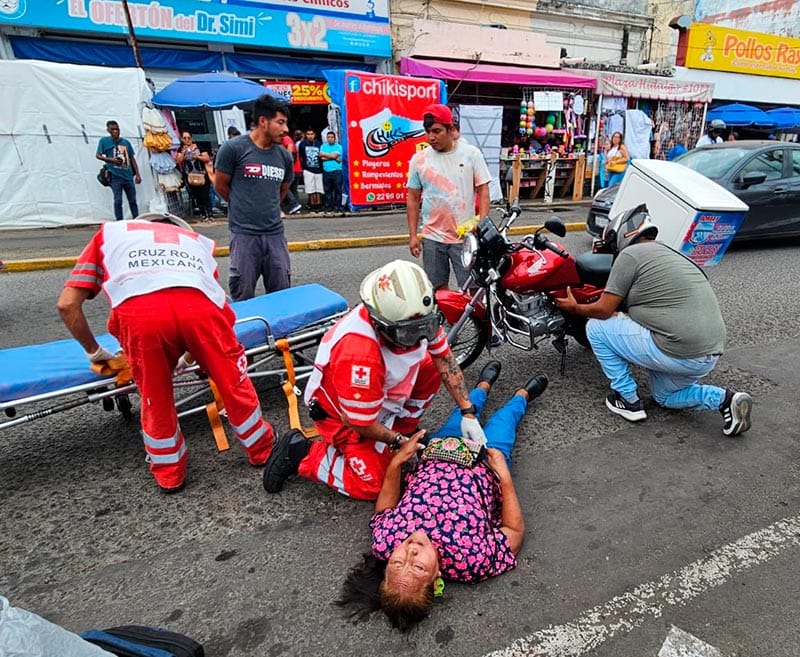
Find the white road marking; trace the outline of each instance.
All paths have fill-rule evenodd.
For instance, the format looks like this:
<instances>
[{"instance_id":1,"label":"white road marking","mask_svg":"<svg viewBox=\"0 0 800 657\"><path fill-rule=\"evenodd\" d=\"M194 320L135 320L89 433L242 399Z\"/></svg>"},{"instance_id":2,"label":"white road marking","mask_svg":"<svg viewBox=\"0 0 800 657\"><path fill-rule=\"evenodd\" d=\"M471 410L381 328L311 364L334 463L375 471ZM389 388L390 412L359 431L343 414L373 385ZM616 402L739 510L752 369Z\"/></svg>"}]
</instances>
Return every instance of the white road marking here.
<instances>
[{"instance_id":1,"label":"white road marking","mask_svg":"<svg viewBox=\"0 0 800 657\"><path fill-rule=\"evenodd\" d=\"M723 657L718 649L706 643L689 633L673 625L670 630L663 645L658 653L657 657Z\"/></svg>"},{"instance_id":2,"label":"white road marking","mask_svg":"<svg viewBox=\"0 0 800 657\"><path fill-rule=\"evenodd\" d=\"M665 609L672 606L681 606L709 590L725 583L738 573L769 561L788 549L800 546L800 515L781 520L711 552L705 557L678 570L641 585L589 610L569 623L557 626L550 626L531 635L517 640L506 648L490 653L485 657L518 657L534 655L538 657L579 657L618 635L624 634L643 624L647 620L661 617Z\"/></svg>"}]
</instances>

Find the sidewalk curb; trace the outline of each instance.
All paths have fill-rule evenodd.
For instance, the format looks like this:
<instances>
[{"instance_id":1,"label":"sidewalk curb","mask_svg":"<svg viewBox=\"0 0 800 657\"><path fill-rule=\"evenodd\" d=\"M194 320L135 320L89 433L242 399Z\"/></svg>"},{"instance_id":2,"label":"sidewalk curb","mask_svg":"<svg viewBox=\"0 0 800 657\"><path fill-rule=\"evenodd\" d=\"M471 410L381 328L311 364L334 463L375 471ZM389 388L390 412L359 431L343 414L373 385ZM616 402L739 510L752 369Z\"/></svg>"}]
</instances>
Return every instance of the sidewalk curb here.
<instances>
[{"instance_id":1,"label":"sidewalk curb","mask_svg":"<svg viewBox=\"0 0 800 657\"><path fill-rule=\"evenodd\" d=\"M354 238L335 238L294 242L288 242L289 252L347 249L352 248L363 248L379 246L401 246L407 244L409 239L407 234ZM77 261L77 257L56 257L52 258L28 259L13 261L5 261L6 267L4 272L11 273L72 268ZM533 233L541 224L513 227L508 231L508 235L523 235ZM585 223L565 223L567 231L579 231L585 229ZM228 246L216 248L215 256L222 257L227 257L231 251Z\"/></svg>"}]
</instances>

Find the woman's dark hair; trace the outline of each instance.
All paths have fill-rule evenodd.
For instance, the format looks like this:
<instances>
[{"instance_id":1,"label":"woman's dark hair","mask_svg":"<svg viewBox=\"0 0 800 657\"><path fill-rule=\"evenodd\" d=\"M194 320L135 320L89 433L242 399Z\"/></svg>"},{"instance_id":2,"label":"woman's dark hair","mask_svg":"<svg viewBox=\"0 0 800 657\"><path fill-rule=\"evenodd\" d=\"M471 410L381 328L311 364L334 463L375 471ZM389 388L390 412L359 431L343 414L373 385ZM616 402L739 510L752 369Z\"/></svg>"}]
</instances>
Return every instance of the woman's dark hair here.
<instances>
[{"instance_id":1,"label":"woman's dark hair","mask_svg":"<svg viewBox=\"0 0 800 657\"><path fill-rule=\"evenodd\" d=\"M268 120L274 119L278 112L285 115L288 121L290 117L289 105L286 102L269 94L265 94L256 99L253 107L252 118L257 125L260 117L263 116Z\"/></svg>"},{"instance_id":2,"label":"woman's dark hair","mask_svg":"<svg viewBox=\"0 0 800 657\"><path fill-rule=\"evenodd\" d=\"M402 632L407 632L428 615L433 604L433 586L428 587L420 594L412 598L403 597L385 587L384 581L386 562L370 554L363 554L361 562L352 568L344 581L339 599L334 603L348 611L350 617L357 621L365 620L375 611L382 609L392 625Z\"/></svg>"},{"instance_id":3,"label":"woman's dark hair","mask_svg":"<svg viewBox=\"0 0 800 657\"><path fill-rule=\"evenodd\" d=\"M387 587L386 582L382 581L379 586L379 596L381 607L393 626L402 632L406 632L428 616L432 608L434 598L433 585L428 586L413 596L403 596L396 591L391 590Z\"/></svg>"}]
</instances>

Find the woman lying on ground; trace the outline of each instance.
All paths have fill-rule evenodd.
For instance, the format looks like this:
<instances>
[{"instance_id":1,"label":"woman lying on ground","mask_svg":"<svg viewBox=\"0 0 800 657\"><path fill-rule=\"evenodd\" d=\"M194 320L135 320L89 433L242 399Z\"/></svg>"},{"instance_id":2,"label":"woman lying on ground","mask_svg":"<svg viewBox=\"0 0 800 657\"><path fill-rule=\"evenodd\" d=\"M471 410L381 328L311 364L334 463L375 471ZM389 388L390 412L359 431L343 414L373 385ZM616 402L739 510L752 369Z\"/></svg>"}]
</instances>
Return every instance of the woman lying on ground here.
<instances>
[{"instance_id":1,"label":"woman lying on ground","mask_svg":"<svg viewBox=\"0 0 800 657\"><path fill-rule=\"evenodd\" d=\"M548 381L544 375L537 375L518 391L484 426L488 447L475 457L462 440L450 438L460 433L461 415L457 407L442 428L430 437L424 452L420 443L425 431L419 431L401 444L386 473L370 524L372 531L372 552L347 575L338 604L348 609L353 617L362 618L381 608L395 627L405 632L429 614L435 597L443 591L443 579L461 582L479 582L514 568L524 537L524 521L508 466L515 439L515 432L529 402L544 391ZM470 395L479 417L490 389L500 372L500 362L492 361L482 369L479 383ZM401 494L402 469L419 451L419 461L406 476L405 491Z\"/></svg>"}]
</instances>

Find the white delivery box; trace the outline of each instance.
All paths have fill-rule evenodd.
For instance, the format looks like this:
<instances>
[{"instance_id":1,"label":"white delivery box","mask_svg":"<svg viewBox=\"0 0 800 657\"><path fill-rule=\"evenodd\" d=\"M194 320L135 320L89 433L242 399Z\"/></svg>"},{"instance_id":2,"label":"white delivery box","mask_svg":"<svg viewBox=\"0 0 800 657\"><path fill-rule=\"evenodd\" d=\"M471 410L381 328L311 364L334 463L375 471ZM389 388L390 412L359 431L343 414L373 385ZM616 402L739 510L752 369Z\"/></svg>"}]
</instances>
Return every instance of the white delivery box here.
<instances>
[{"instance_id":1,"label":"white delivery box","mask_svg":"<svg viewBox=\"0 0 800 657\"><path fill-rule=\"evenodd\" d=\"M674 162L644 159L633 159L630 164L610 211L611 218L642 203L646 204L652 220L659 228L658 239L684 254L702 267L711 267L720 261L740 226L749 207L732 193L696 171Z\"/></svg>"}]
</instances>

